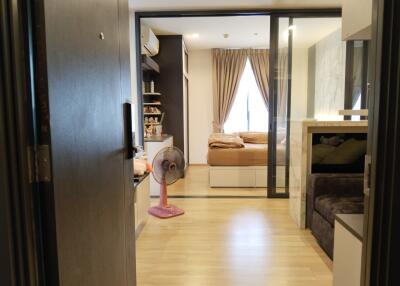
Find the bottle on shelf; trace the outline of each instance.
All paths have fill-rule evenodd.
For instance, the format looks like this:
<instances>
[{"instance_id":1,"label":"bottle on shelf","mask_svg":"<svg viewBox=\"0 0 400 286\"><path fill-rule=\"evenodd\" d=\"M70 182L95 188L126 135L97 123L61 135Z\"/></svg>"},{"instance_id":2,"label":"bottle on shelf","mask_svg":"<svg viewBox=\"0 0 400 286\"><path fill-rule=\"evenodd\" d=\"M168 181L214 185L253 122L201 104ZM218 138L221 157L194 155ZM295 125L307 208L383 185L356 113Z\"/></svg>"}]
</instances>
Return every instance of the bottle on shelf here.
<instances>
[{"instance_id":1,"label":"bottle on shelf","mask_svg":"<svg viewBox=\"0 0 400 286\"><path fill-rule=\"evenodd\" d=\"M155 90L154 86L154 82L153 79L150 83L150 92L152 93L156 92L153 90Z\"/></svg>"}]
</instances>

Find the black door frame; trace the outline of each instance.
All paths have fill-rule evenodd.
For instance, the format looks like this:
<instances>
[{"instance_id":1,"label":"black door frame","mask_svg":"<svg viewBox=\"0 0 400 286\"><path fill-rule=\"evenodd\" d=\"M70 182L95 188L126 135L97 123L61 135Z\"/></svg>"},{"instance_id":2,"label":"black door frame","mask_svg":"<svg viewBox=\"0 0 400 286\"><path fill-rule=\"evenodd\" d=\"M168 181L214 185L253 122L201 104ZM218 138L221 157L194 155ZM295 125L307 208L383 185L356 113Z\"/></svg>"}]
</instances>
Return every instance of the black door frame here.
<instances>
[{"instance_id":1,"label":"black door frame","mask_svg":"<svg viewBox=\"0 0 400 286\"><path fill-rule=\"evenodd\" d=\"M363 259L362 266L362 285L400 285L400 277L398 273L398 258L400 254L399 240L400 236L400 175L400 121L400 36L399 32L400 20L398 16L400 12L400 3L396 0L373 0L372 35L370 61L370 93L368 97L369 103L369 132L368 153L371 157L370 179L366 181L365 191L366 199L366 207L364 225Z\"/></svg>"},{"instance_id":2,"label":"black door frame","mask_svg":"<svg viewBox=\"0 0 400 286\"><path fill-rule=\"evenodd\" d=\"M331 8L329 9L266 9L244 10L216 10L194 11L163 11L135 12L136 60L137 88L138 102L137 111L139 122L139 135L139 143L143 145L143 107L142 84L141 57L141 35L140 26L142 18L167 18L190 17L216 17L239 16L271 16L270 35L271 39L270 48L270 56L269 73L273 75L276 70L275 63L276 51L278 44L278 37L273 36L278 29L278 21L272 20L280 17L297 18L310 18L341 17L341 8ZM268 136L268 142L269 146L274 146L272 152L268 152L268 177L267 198L288 198L289 194L288 190L289 178L288 170L285 174L285 181L287 186L284 193L276 193L276 149L276 121L277 101L275 99L277 93L272 80L269 87L270 94L273 95L270 99L269 114L269 127L270 133L274 136ZM286 155L286 165L289 161L289 154ZM290 133L290 124L286 131ZM288 101L290 98L290 88L289 90ZM289 49L289 56L291 53L291 49ZM291 40L291 33L288 34ZM290 116L290 110L287 115ZM289 73L289 81L291 76ZM288 108L290 109L290 101Z\"/></svg>"},{"instance_id":3,"label":"black door frame","mask_svg":"<svg viewBox=\"0 0 400 286\"><path fill-rule=\"evenodd\" d=\"M8 285L44 285L43 249L41 243L41 226L38 219L37 201L38 197L38 184L34 182L35 176L31 168L33 160L30 150L36 143L34 97L31 87L32 80L30 47L31 43L31 1L18 1L0 0L0 27L1 31L0 46L0 141L0 185L0 271L2 282Z\"/></svg>"}]
</instances>

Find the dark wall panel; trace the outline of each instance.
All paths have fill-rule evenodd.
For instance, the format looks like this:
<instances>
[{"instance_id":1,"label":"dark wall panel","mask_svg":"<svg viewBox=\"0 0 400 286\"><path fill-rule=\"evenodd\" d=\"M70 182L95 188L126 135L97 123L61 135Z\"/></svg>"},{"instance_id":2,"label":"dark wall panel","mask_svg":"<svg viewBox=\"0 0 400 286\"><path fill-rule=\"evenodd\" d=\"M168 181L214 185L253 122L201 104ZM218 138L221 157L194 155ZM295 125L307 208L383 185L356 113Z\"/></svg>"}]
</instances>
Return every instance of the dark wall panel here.
<instances>
[{"instance_id":1,"label":"dark wall panel","mask_svg":"<svg viewBox=\"0 0 400 286\"><path fill-rule=\"evenodd\" d=\"M163 126L163 132L173 135L174 145L184 151L184 133L183 110L183 68L182 45L182 36L158 36L160 43L160 53L154 58L160 66L160 75L156 84L163 96L161 100L162 102L162 107L165 112L165 116Z\"/></svg>"}]
</instances>

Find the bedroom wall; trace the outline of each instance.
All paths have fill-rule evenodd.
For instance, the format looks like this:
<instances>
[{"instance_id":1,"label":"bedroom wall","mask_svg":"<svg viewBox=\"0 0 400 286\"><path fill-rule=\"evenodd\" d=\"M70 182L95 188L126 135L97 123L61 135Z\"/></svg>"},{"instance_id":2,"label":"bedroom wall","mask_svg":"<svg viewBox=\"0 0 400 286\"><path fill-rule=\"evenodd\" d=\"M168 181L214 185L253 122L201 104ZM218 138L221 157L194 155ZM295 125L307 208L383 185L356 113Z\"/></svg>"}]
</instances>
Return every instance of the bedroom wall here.
<instances>
[{"instance_id":1,"label":"bedroom wall","mask_svg":"<svg viewBox=\"0 0 400 286\"><path fill-rule=\"evenodd\" d=\"M314 65L309 66L309 76L314 76L314 86L309 86L310 89L314 88L314 97L308 99L314 101L314 117L318 119L338 119L342 118L338 114L338 110L343 109L344 105L345 68L346 44L341 39L341 29L339 29L318 42L314 46L310 47L309 52L312 53L309 57L314 57Z\"/></svg>"},{"instance_id":2,"label":"bedroom wall","mask_svg":"<svg viewBox=\"0 0 400 286\"><path fill-rule=\"evenodd\" d=\"M189 164L207 164L208 139L209 136L212 132L213 111L212 70L212 58L211 49L206 50L201 50L189 51L189 136Z\"/></svg>"}]
</instances>

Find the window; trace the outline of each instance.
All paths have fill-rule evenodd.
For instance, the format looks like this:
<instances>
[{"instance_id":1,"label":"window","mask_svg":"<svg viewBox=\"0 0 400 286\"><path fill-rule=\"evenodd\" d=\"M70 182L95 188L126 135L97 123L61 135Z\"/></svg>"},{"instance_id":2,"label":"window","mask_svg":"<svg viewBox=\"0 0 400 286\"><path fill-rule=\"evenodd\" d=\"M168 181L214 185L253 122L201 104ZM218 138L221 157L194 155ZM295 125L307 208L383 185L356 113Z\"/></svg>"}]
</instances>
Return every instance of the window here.
<instances>
[{"instance_id":1,"label":"window","mask_svg":"<svg viewBox=\"0 0 400 286\"><path fill-rule=\"evenodd\" d=\"M239 84L239 86L237 94L230 113L227 120L224 125L224 131L227 133L247 131L251 131L268 132L268 111L258 88L254 74L249 60L247 60L243 74Z\"/></svg>"}]
</instances>

